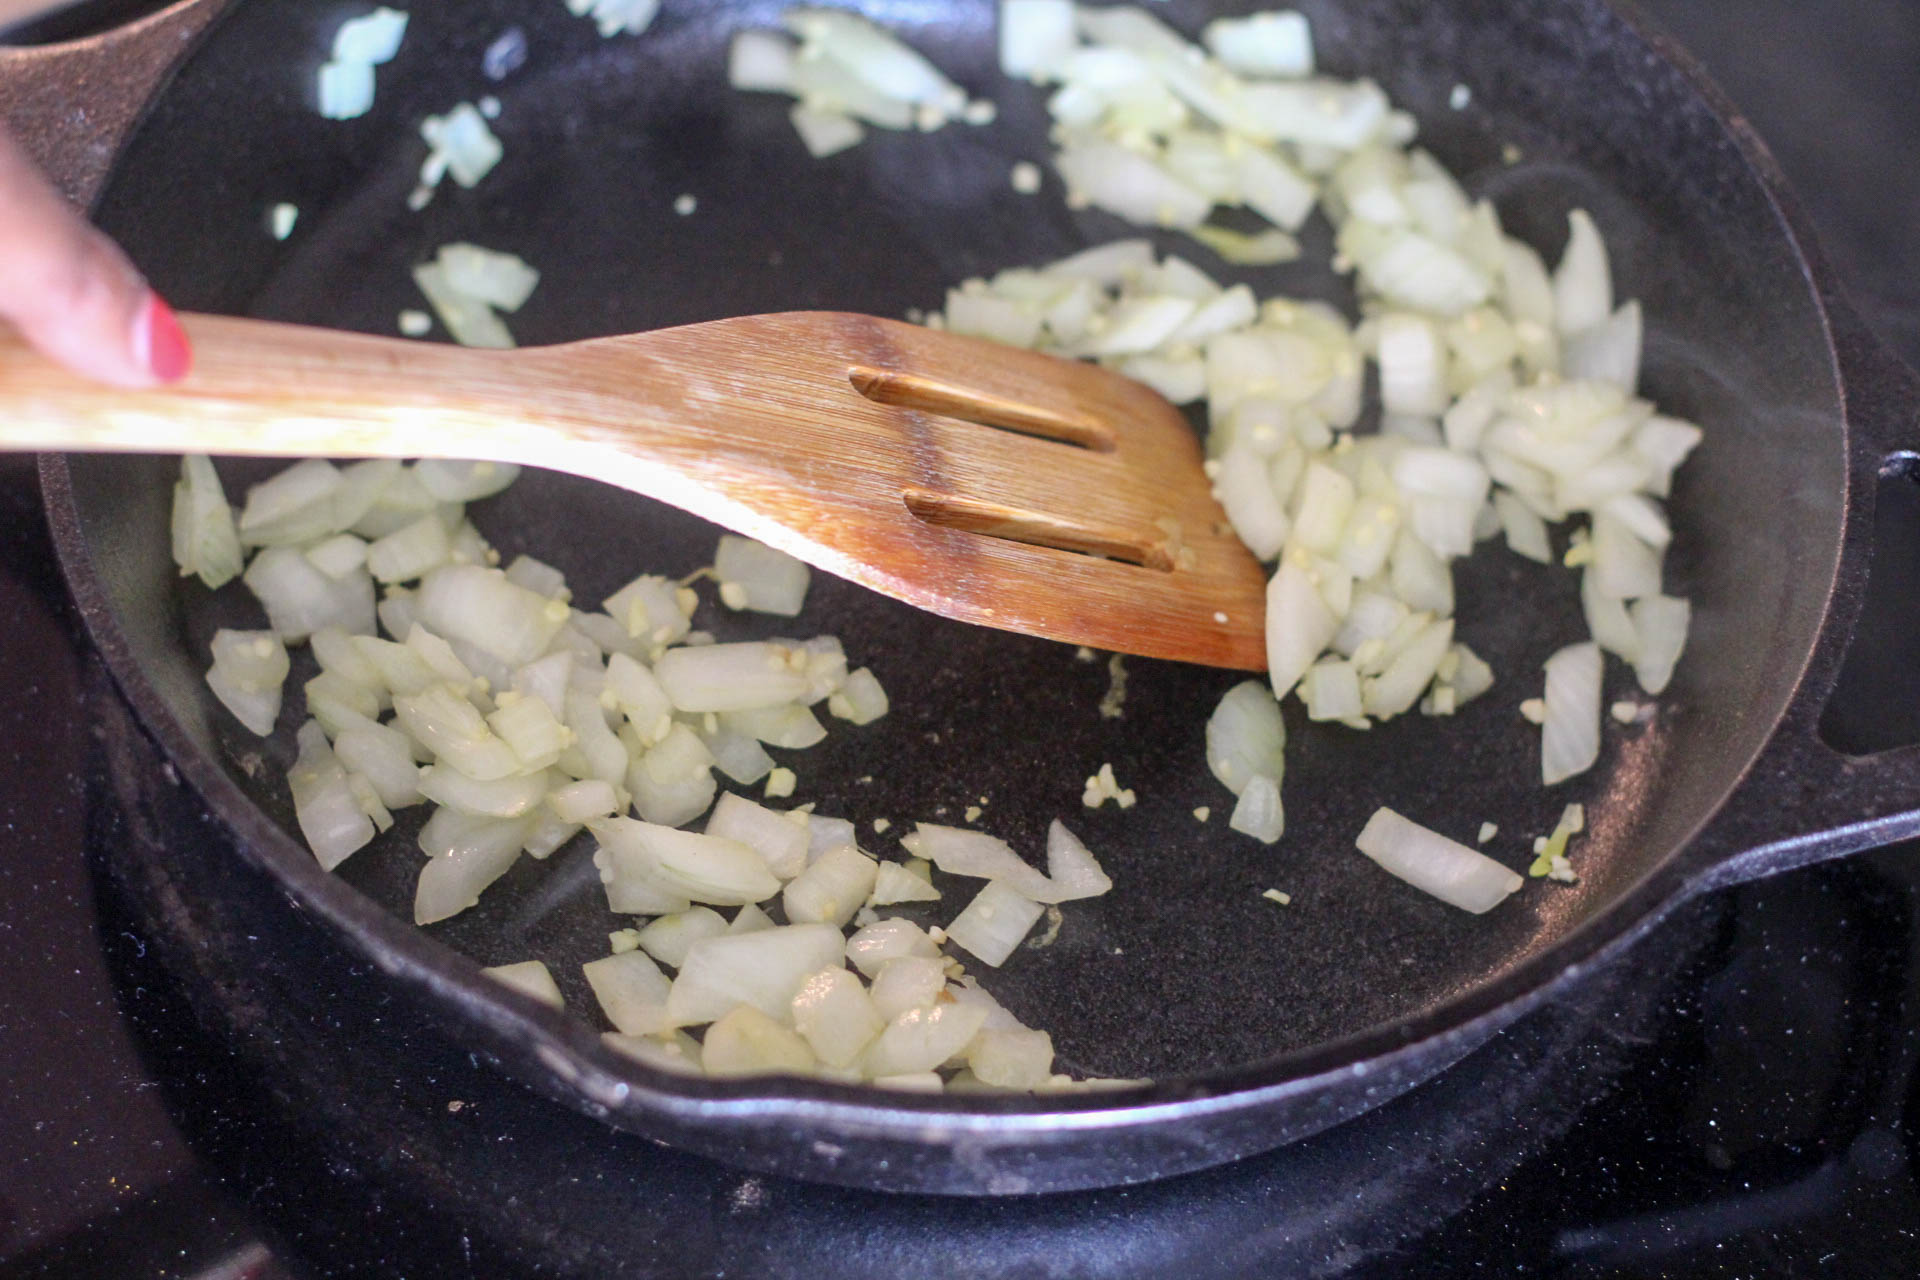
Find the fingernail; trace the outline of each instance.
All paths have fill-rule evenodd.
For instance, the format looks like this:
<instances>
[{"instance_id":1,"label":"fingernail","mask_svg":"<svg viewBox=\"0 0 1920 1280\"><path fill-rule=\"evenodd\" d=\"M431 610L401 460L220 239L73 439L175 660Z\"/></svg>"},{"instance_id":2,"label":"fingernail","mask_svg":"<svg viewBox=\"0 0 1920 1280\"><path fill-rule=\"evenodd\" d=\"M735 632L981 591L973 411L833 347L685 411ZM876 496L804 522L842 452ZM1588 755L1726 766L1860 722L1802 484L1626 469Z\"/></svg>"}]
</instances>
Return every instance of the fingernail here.
<instances>
[{"instance_id":1,"label":"fingernail","mask_svg":"<svg viewBox=\"0 0 1920 1280\"><path fill-rule=\"evenodd\" d=\"M142 310L136 324L135 349L153 375L164 383L174 383L185 377L193 363L190 344L172 309L156 294L150 294L148 303Z\"/></svg>"}]
</instances>

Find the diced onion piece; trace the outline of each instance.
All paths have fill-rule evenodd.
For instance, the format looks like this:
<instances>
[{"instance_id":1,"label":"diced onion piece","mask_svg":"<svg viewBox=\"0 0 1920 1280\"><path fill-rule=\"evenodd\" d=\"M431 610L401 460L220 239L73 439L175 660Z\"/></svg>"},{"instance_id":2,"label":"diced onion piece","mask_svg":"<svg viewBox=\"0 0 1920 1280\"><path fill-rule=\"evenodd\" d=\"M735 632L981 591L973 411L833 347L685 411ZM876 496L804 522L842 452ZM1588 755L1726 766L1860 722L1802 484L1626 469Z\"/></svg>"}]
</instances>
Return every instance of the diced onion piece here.
<instances>
[{"instance_id":1,"label":"diced onion piece","mask_svg":"<svg viewBox=\"0 0 1920 1280\"><path fill-rule=\"evenodd\" d=\"M717 768L732 781L743 786L755 783L768 776L776 764L753 736L722 727L714 733L702 732L700 736L713 757Z\"/></svg>"},{"instance_id":2,"label":"diced onion piece","mask_svg":"<svg viewBox=\"0 0 1920 1280\"><path fill-rule=\"evenodd\" d=\"M1639 638L1640 652L1634 663L1637 681L1648 694L1662 693L1671 680L1673 670L1684 647L1690 620L1690 606L1687 600L1654 594L1634 602L1630 607L1633 624Z\"/></svg>"},{"instance_id":3,"label":"diced onion piece","mask_svg":"<svg viewBox=\"0 0 1920 1280\"><path fill-rule=\"evenodd\" d=\"M746 29L735 34L729 47L728 82L736 90L791 94L795 92L794 67L795 44L781 33Z\"/></svg>"},{"instance_id":4,"label":"diced onion piece","mask_svg":"<svg viewBox=\"0 0 1920 1280\"><path fill-rule=\"evenodd\" d=\"M1592 525L1593 571L1599 592L1617 599L1635 599L1659 594L1661 586L1661 555L1658 549L1649 545L1634 533L1625 522L1604 512L1594 514Z\"/></svg>"},{"instance_id":5,"label":"diced onion piece","mask_svg":"<svg viewBox=\"0 0 1920 1280\"><path fill-rule=\"evenodd\" d=\"M887 1025L856 976L836 964L806 977L791 1001L791 1015L796 1030L822 1062L835 1067L851 1066Z\"/></svg>"},{"instance_id":6,"label":"diced onion piece","mask_svg":"<svg viewBox=\"0 0 1920 1280\"><path fill-rule=\"evenodd\" d=\"M517 818L525 815L543 800L547 789L545 774L510 776L492 780L475 779L444 763L437 763L422 769L418 784L421 795L433 802L474 814L500 818Z\"/></svg>"},{"instance_id":7,"label":"diced onion piece","mask_svg":"<svg viewBox=\"0 0 1920 1280\"><path fill-rule=\"evenodd\" d=\"M1326 648L1339 629L1339 620L1329 607L1309 569L1289 551L1268 587L1266 599L1266 641L1270 682L1276 699L1285 696Z\"/></svg>"},{"instance_id":8,"label":"diced onion piece","mask_svg":"<svg viewBox=\"0 0 1920 1280\"><path fill-rule=\"evenodd\" d=\"M1209 769L1219 781L1237 796L1255 776L1279 777L1284 769L1285 728L1278 704L1270 690L1258 680L1246 680L1230 689L1213 711L1206 726L1206 754Z\"/></svg>"},{"instance_id":9,"label":"diced onion piece","mask_svg":"<svg viewBox=\"0 0 1920 1280\"><path fill-rule=\"evenodd\" d=\"M687 952L698 942L728 933L728 921L707 906L693 906L687 910L660 916L638 931L638 941L641 948L661 964L676 968L683 964Z\"/></svg>"},{"instance_id":10,"label":"diced onion piece","mask_svg":"<svg viewBox=\"0 0 1920 1280\"><path fill-rule=\"evenodd\" d=\"M402 43L410 16L405 12L382 6L364 15L344 21L337 30L331 47L333 60L340 63L361 64L371 67L389 62L395 57Z\"/></svg>"},{"instance_id":11,"label":"diced onion piece","mask_svg":"<svg viewBox=\"0 0 1920 1280\"><path fill-rule=\"evenodd\" d=\"M828 710L833 715L857 725L864 725L885 716L889 709L889 701L884 690L869 668L862 667L848 674L840 689L831 694L828 699Z\"/></svg>"},{"instance_id":12,"label":"diced onion piece","mask_svg":"<svg viewBox=\"0 0 1920 1280\"><path fill-rule=\"evenodd\" d=\"M878 864L875 886L869 900L871 906L882 907L906 902L937 901L941 896L940 891L925 878L915 874L898 863L882 861Z\"/></svg>"},{"instance_id":13,"label":"diced onion piece","mask_svg":"<svg viewBox=\"0 0 1920 1280\"><path fill-rule=\"evenodd\" d=\"M633 35L641 34L650 26L660 9L660 0L567 0L567 8L578 16L593 18L601 38L610 38L623 33Z\"/></svg>"},{"instance_id":14,"label":"diced onion piece","mask_svg":"<svg viewBox=\"0 0 1920 1280\"><path fill-rule=\"evenodd\" d=\"M882 963L874 977L870 994L874 1007L884 1021L889 1021L912 1009L934 1007L946 986L947 969L944 957L914 956L894 957Z\"/></svg>"},{"instance_id":15,"label":"diced onion piece","mask_svg":"<svg viewBox=\"0 0 1920 1280\"><path fill-rule=\"evenodd\" d=\"M810 578L810 571L805 563L792 556L753 540L728 534L720 538L714 565L715 575L722 584L734 583L744 594L741 604L729 606L789 617L797 615L803 604Z\"/></svg>"},{"instance_id":16,"label":"diced onion piece","mask_svg":"<svg viewBox=\"0 0 1920 1280\"><path fill-rule=\"evenodd\" d=\"M989 1029L983 1027L966 1049L968 1067L979 1080L997 1088L1026 1091L1036 1090L1048 1084L1052 1077L1054 1052L1050 1035L1044 1031L1026 1028Z\"/></svg>"},{"instance_id":17,"label":"diced onion piece","mask_svg":"<svg viewBox=\"0 0 1920 1280\"><path fill-rule=\"evenodd\" d=\"M1569 216L1569 238L1561 260L1553 275L1553 290L1557 328L1562 335L1574 335L1607 321L1613 310L1613 296L1609 262L1605 244L1591 216L1584 210L1574 210Z\"/></svg>"},{"instance_id":18,"label":"diced onion piece","mask_svg":"<svg viewBox=\"0 0 1920 1280\"><path fill-rule=\"evenodd\" d=\"M1020 858L1005 841L985 833L926 823L917 823L915 832L902 838L901 843L912 855L925 858L949 874L1006 881L1023 896L1036 901L1053 901L1054 887L1044 875Z\"/></svg>"},{"instance_id":19,"label":"diced onion piece","mask_svg":"<svg viewBox=\"0 0 1920 1280\"><path fill-rule=\"evenodd\" d=\"M550 971L542 961L536 959L506 965L484 968L481 972L495 981L516 990L556 1009L564 1009L564 998Z\"/></svg>"},{"instance_id":20,"label":"diced onion piece","mask_svg":"<svg viewBox=\"0 0 1920 1280\"><path fill-rule=\"evenodd\" d=\"M794 650L767 641L671 649L662 655L653 672L677 709L692 712L740 711L776 707L804 696L808 688L804 671L796 669L790 659Z\"/></svg>"},{"instance_id":21,"label":"diced onion piece","mask_svg":"<svg viewBox=\"0 0 1920 1280\"><path fill-rule=\"evenodd\" d=\"M174 490L171 525L172 554L183 576L197 575L209 589L216 589L240 574L244 560L232 512L211 461L203 455L187 455L182 458L182 475Z\"/></svg>"},{"instance_id":22,"label":"diced onion piece","mask_svg":"<svg viewBox=\"0 0 1920 1280\"><path fill-rule=\"evenodd\" d=\"M735 841L753 848L762 857L770 871L782 880L790 880L807 868L808 831L782 814L738 795L729 793L721 796L708 819L705 829L707 835Z\"/></svg>"},{"instance_id":23,"label":"diced onion piece","mask_svg":"<svg viewBox=\"0 0 1920 1280\"><path fill-rule=\"evenodd\" d=\"M582 971L603 1012L617 1030L628 1035L655 1035L670 1029L666 1006L671 983L644 951L633 950L583 964Z\"/></svg>"},{"instance_id":24,"label":"diced onion piece","mask_svg":"<svg viewBox=\"0 0 1920 1280\"><path fill-rule=\"evenodd\" d=\"M1522 500L1506 490L1501 490L1493 494L1492 502L1505 532L1507 544L1515 553L1543 564L1551 564L1553 559L1545 522Z\"/></svg>"},{"instance_id":25,"label":"diced onion piece","mask_svg":"<svg viewBox=\"0 0 1920 1280\"><path fill-rule=\"evenodd\" d=\"M1100 896L1112 890L1112 882L1086 845L1056 818L1050 823L1048 835L1048 879L1052 882L1054 901L1062 902Z\"/></svg>"},{"instance_id":26,"label":"diced onion piece","mask_svg":"<svg viewBox=\"0 0 1920 1280\"><path fill-rule=\"evenodd\" d=\"M790 109L789 118L805 149L816 159L822 159L857 145L864 138L864 129L860 122L841 111L816 109L803 103L797 103Z\"/></svg>"},{"instance_id":27,"label":"diced onion piece","mask_svg":"<svg viewBox=\"0 0 1920 1280\"><path fill-rule=\"evenodd\" d=\"M758 931L775 927L770 917L755 904L749 904L739 909L728 928L728 933L734 935Z\"/></svg>"},{"instance_id":28,"label":"diced onion piece","mask_svg":"<svg viewBox=\"0 0 1920 1280\"><path fill-rule=\"evenodd\" d=\"M785 749L804 749L815 745L827 737L826 730L806 706L787 705L721 713L720 720L722 728L744 734L768 745Z\"/></svg>"},{"instance_id":29,"label":"diced onion piece","mask_svg":"<svg viewBox=\"0 0 1920 1280\"><path fill-rule=\"evenodd\" d=\"M1138 224L1191 228L1203 222L1214 204L1210 198L1182 182L1152 160L1117 144L1091 140L1064 149L1055 156L1055 164L1073 196Z\"/></svg>"},{"instance_id":30,"label":"diced onion piece","mask_svg":"<svg viewBox=\"0 0 1920 1280\"><path fill-rule=\"evenodd\" d=\"M362 809L318 722L309 720L297 733L299 755L288 776L298 823L309 846L324 869L331 871L351 854L371 841L376 833L373 822Z\"/></svg>"},{"instance_id":31,"label":"diced onion piece","mask_svg":"<svg viewBox=\"0 0 1920 1280\"><path fill-rule=\"evenodd\" d=\"M780 891L781 885L754 850L738 842L615 816L591 825L609 859L601 877L608 883L633 873L695 901L721 905L741 905L760 902Z\"/></svg>"},{"instance_id":32,"label":"diced onion piece","mask_svg":"<svg viewBox=\"0 0 1920 1280\"><path fill-rule=\"evenodd\" d=\"M212 642L213 665L205 678L218 699L252 732L263 737L271 734L281 708L283 684L291 665L285 647L273 632L245 632L222 629L217 631Z\"/></svg>"},{"instance_id":33,"label":"diced onion piece","mask_svg":"<svg viewBox=\"0 0 1920 1280\"><path fill-rule=\"evenodd\" d=\"M1453 619L1441 619L1427 624L1409 640L1381 674L1363 684L1363 704L1367 715L1381 719L1399 715L1414 705L1421 693L1433 679L1452 642Z\"/></svg>"},{"instance_id":34,"label":"diced onion piece","mask_svg":"<svg viewBox=\"0 0 1920 1280\"><path fill-rule=\"evenodd\" d=\"M1638 300L1629 300L1601 322L1566 337L1562 345L1562 372L1566 377L1611 382L1631 394L1638 388L1642 351L1642 312Z\"/></svg>"},{"instance_id":35,"label":"diced onion piece","mask_svg":"<svg viewBox=\"0 0 1920 1280\"><path fill-rule=\"evenodd\" d=\"M713 758L697 735L686 725L675 723L663 739L633 761L627 775L627 784L642 819L666 827L678 827L700 815L712 804L718 787L711 773Z\"/></svg>"},{"instance_id":36,"label":"diced onion piece","mask_svg":"<svg viewBox=\"0 0 1920 1280\"><path fill-rule=\"evenodd\" d=\"M1272 778L1260 776L1249 780L1239 795L1229 823L1230 828L1268 844L1276 843L1284 832L1284 811L1278 785Z\"/></svg>"},{"instance_id":37,"label":"diced onion piece","mask_svg":"<svg viewBox=\"0 0 1920 1280\"><path fill-rule=\"evenodd\" d=\"M1641 640L1624 601L1600 591L1594 570L1590 566L1582 572L1581 594L1584 616L1591 636L1603 649L1614 653L1631 663L1637 663L1641 655Z\"/></svg>"},{"instance_id":38,"label":"diced onion piece","mask_svg":"<svg viewBox=\"0 0 1920 1280\"><path fill-rule=\"evenodd\" d=\"M1315 67L1310 27L1304 15L1289 10L1254 13L1248 17L1216 19L1203 28L1202 38L1208 48L1228 69L1244 75L1263 77L1297 77L1311 75Z\"/></svg>"},{"instance_id":39,"label":"diced onion piece","mask_svg":"<svg viewBox=\"0 0 1920 1280\"><path fill-rule=\"evenodd\" d=\"M805 1074L812 1070L817 1060L805 1039L756 1008L743 1004L714 1021L702 1043L702 1066L709 1076L736 1076L760 1074Z\"/></svg>"},{"instance_id":40,"label":"diced onion piece","mask_svg":"<svg viewBox=\"0 0 1920 1280\"><path fill-rule=\"evenodd\" d=\"M1545 664L1545 717L1542 740L1542 783L1550 786L1585 771L1597 761L1600 746L1602 657L1599 645L1589 642L1569 646L1555 653Z\"/></svg>"},{"instance_id":41,"label":"diced onion piece","mask_svg":"<svg viewBox=\"0 0 1920 1280\"><path fill-rule=\"evenodd\" d=\"M999 61L1002 72L1012 78L1038 81L1053 78L1076 45L1072 0L1002 0L999 15Z\"/></svg>"},{"instance_id":42,"label":"diced onion piece","mask_svg":"<svg viewBox=\"0 0 1920 1280\"><path fill-rule=\"evenodd\" d=\"M479 711L459 690L445 683L436 683L416 695L394 697L397 725L428 749L440 762L477 781L494 781L519 772L522 765L510 747L494 734Z\"/></svg>"},{"instance_id":43,"label":"diced onion piece","mask_svg":"<svg viewBox=\"0 0 1920 1280\"><path fill-rule=\"evenodd\" d=\"M847 959L864 975L871 979L877 976L888 961L907 956L938 958L940 950L925 931L911 921L897 917L878 921L861 929L848 938L845 950Z\"/></svg>"},{"instance_id":44,"label":"diced onion piece","mask_svg":"<svg viewBox=\"0 0 1920 1280\"><path fill-rule=\"evenodd\" d=\"M676 1074L701 1074L701 1045L682 1030L671 1035L627 1035L616 1032L603 1033L602 1039L609 1047L654 1069Z\"/></svg>"},{"instance_id":45,"label":"diced onion piece","mask_svg":"<svg viewBox=\"0 0 1920 1280\"><path fill-rule=\"evenodd\" d=\"M840 964L845 940L837 928L821 923L783 926L705 940L692 947L672 985L668 1000L668 1019L673 1026L690 1026L713 1021L741 1004L748 1004L775 1018L791 1017L793 998L809 975Z\"/></svg>"},{"instance_id":46,"label":"diced onion piece","mask_svg":"<svg viewBox=\"0 0 1920 1280\"><path fill-rule=\"evenodd\" d=\"M607 725L597 696L577 689L568 692L565 722L576 738L573 750L562 756L561 767L571 773L578 767L580 777L598 779L611 784L625 785L630 771L631 763L626 747ZM569 763L571 752L578 751L578 759Z\"/></svg>"},{"instance_id":47,"label":"diced onion piece","mask_svg":"<svg viewBox=\"0 0 1920 1280\"><path fill-rule=\"evenodd\" d=\"M584 823L591 820L615 815L621 807L613 785L603 780L588 779L574 782L555 789L547 797L548 806L564 821L572 823Z\"/></svg>"},{"instance_id":48,"label":"diced onion piece","mask_svg":"<svg viewBox=\"0 0 1920 1280\"><path fill-rule=\"evenodd\" d=\"M510 582L502 571L477 565L450 564L436 569L424 577L415 596L419 620L439 637L464 640L511 667L519 667L543 655L570 615L566 606Z\"/></svg>"},{"instance_id":49,"label":"diced onion piece","mask_svg":"<svg viewBox=\"0 0 1920 1280\"><path fill-rule=\"evenodd\" d=\"M1044 910L1042 904L1022 894L1007 880L996 879L990 881L947 928L948 939L986 964L997 967L1007 959L1031 930Z\"/></svg>"},{"instance_id":50,"label":"diced onion piece","mask_svg":"<svg viewBox=\"0 0 1920 1280\"><path fill-rule=\"evenodd\" d=\"M364 116L370 109L375 97L375 74L372 66L363 62L329 61L321 66L318 76L317 104L320 115L329 120L349 120Z\"/></svg>"},{"instance_id":51,"label":"diced onion piece","mask_svg":"<svg viewBox=\"0 0 1920 1280\"><path fill-rule=\"evenodd\" d=\"M675 584L660 575L644 574L631 581L604 601L603 606L607 613L624 627L627 635L660 646L675 644L685 639L690 630L690 619Z\"/></svg>"},{"instance_id":52,"label":"diced onion piece","mask_svg":"<svg viewBox=\"0 0 1920 1280\"><path fill-rule=\"evenodd\" d=\"M930 1008L909 1009L892 1020L863 1056L863 1071L876 1078L930 1071L961 1052L979 1031L987 1018L987 1010L976 1005L943 1002Z\"/></svg>"},{"instance_id":53,"label":"diced onion piece","mask_svg":"<svg viewBox=\"0 0 1920 1280\"><path fill-rule=\"evenodd\" d=\"M844 926L865 903L875 886L877 871L876 862L850 843L829 850L816 859L786 885L781 899L788 919L795 923L831 923L837 927Z\"/></svg>"},{"instance_id":54,"label":"diced onion piece","mask_svg":"<svg viewBox=\"0 0 1920 1280\"><path fill-rule=\"evenodd\" d=\"M446 527L437 514L430 514L374 542L366 548L365 561L374 578L383 583L410 581L447 562L450 555L450 545Z\"/></svg>"},{"instance_id":55,"label":"diced onion piece","mask_svg":"<svg viewBox=\"0 0 1920 1280\"><path fill-rule=\"evenodd\" d=\"M245 583L266 610L271 627L285 642L296 643L322 628L336 627L353 635L372 635L375 630L373 583L365 571L357 571L337 580L317 568L295 547L271 547L256 555L244 574Z\"/></svg>"},{"instance_id":56,"label":"diced onion piece","mask_svg":"<svg viewBox=\"0 0 1920 1280\"><path fill-rule=\"evenodd\" d=\"M527 824L523 821L490 825L477 829L487 837L462 841L442 856L432 857L422 869L416 889L414 912L416 924L425 925L447 919L475 905L486 888L512 867L519 856Z\"/></svg>"},{"instance_id":57,"label":"diced onion piece","mask_svg":"<svg viewBox=\"0 0 1920 1280\"><path fill-rule=\"evenodd\" d=\"M1491 909L1524 884L1523 878L1492 859L1383 807L1375 812L1355 842L1360 851L1396 877L1459 908L1478 914Z\"/></svg>"},{"instance_id":58,"label":"diced onion piece","mask_svg":"<svg viewBox=\"0 0 1920 1280\"><path fill-rule=\"evenodd\" d=\"M462 102L443 116L426 116L420 127L420 134L429 147L429 157L422 171L422 186L431 189L442 172L452 177L460 187L472 189L498 164L504 154L504 148L475 104ZM492 301L484 293L469 288L457 278L443 251L442 262L449 284L458 292L510 311L518 308Z\"/></svg>"},{"instance_id":59,"label":"diced onion piece","mask_svg":"<svg viewBox=\"0 0 1920 1280\"><path fill-rule=\"evenodd\" d=\"M459 291L448 282L443 265L437 261L417 265L411 269L415 283L451 336L462 346L487 349L510 349L517 345L505 323L485 301Z\"/></svg>"}]
</instances>

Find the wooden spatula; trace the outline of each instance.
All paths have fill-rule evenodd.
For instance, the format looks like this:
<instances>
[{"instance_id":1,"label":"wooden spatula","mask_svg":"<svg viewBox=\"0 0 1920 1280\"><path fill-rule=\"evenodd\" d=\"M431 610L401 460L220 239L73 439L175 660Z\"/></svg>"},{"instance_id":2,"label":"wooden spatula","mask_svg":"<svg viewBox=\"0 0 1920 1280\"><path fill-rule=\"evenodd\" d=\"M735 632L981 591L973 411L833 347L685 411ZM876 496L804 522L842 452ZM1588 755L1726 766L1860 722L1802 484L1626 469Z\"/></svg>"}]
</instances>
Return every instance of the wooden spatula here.
<instances>
[{"instance_id":1,"label":"wooden spatula","mask_svg":"<svg viewBox=\"0 0 1920 1280\"><path fill-rule=\"evenodd\" d=\"M1263 571L1229 530L1209 490L1195 436L1180 414L1149 389L1098 368L864 315L817 312L752 316L543 348L477 350L232 318L187 316L197 364L185 382L162 391L128 392L87 383L35 355L0 325L0 446L32 450L473 458L525 464L591 477L685 509L879 591L950 618L1121 652L1251 670L1265 668Z\"/></svg>"}]
</instances>

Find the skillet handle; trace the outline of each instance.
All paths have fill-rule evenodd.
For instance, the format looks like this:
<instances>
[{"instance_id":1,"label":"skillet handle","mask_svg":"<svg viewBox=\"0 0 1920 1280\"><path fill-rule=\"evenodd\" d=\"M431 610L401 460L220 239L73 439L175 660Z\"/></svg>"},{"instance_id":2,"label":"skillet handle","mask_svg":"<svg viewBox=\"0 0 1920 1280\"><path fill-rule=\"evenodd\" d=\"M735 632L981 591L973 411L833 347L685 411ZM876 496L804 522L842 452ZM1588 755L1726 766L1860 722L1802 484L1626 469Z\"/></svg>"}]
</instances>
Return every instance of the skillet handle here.
<instances>
[{"instance_id":1,"label":"skillet handle","mask_svg":"<svg viewBox=\"0 0 1920 1280\"><path fill-rule=\"evenodd\" d=\"M1874 555L1877 490L1883 476L1910 476L1920 458L1920 376L1870 331L1849 299L1829 282L1824 290L1841 381L1849 451L1849 508L1839 576L1828 618L1801 687L1775 735L1714 822L1687 851L1687 889L1701 892L1920 836L1920 744L1852 757L1826 744L1818 726L1852 643Z\"/></svg>"},{"instance_id":2,"label":"skillet handle","mask_svg":"<svg viewBox=\"0 0 1920 1280\"><path fill-rule=\"evenodd\" d=\"M69 200L83 208L92 206L125 139L171 71L230 0L181 0L156 13L103 33L61 43L20 48L0 46L0 126L8 129Z\"/></svg>"}]
</instances>

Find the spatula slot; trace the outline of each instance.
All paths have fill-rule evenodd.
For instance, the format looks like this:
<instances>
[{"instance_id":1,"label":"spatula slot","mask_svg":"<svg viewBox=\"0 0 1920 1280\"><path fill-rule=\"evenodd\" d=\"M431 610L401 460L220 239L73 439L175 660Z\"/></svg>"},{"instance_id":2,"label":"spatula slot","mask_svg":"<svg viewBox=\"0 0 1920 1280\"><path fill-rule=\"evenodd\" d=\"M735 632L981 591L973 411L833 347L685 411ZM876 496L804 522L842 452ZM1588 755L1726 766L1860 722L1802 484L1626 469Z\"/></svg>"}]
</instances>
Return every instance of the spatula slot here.
<instances>
[{"instance_id":1,"label":"spatula slot","mask_svg":"<svg viewBox=\"0 0 1920 1280\"><path fill-rule=\"evenodd\" d=\"M902 495L912 514L929 524L1029 544L1121 561L1168 572L1173 568L1173 558L1164 544L1117 528L1096 525L983 500L910 487Z\"/></svg>"},{"instance_id":2,"label":"spatula slot","mask_svg":"<svg viewBox=\"0 0 1920 1280\"><path fill-rule=\"evenodd\" d=\"M975 387L960 386L919 375L856 366L849 371L849 381L864 396L877 403L935 413L1009 431L1058 441L1100 452L1112 452L1116 439L1110 426L1095 419L1059 412L1031 402L995 395Z\"/></svg>"}]
</instances>

